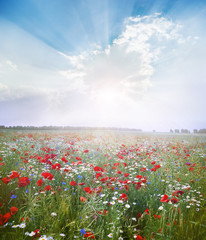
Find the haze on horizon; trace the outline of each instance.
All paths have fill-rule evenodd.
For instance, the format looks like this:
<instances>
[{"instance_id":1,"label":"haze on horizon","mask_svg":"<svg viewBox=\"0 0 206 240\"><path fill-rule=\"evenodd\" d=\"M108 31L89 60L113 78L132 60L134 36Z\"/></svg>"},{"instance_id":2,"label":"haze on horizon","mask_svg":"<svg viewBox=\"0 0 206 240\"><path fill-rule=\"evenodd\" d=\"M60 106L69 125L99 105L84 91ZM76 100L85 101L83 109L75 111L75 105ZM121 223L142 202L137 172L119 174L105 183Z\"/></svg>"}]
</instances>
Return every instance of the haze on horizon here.
<instances>
[{"instance_id":1,"label":"haze on horizon","mask_svg":"<svg viewBox=\"0 0 206 240\"><path fill-rule=\"evenodd\" d=\"M190 130L206 128L206 113L205 109L206 95L206 50L205 46L206 40L206 2L202 0L193 1L145 0L118 1L82 0L71 1L61 0L44 0L44 2L35 0L0 0L0 125L8 125L41 126L45 125L66 126L111 127L134 128L146 130L169 131L170 128L177 129L185 128Z\"/></svg>"}]
</instances>

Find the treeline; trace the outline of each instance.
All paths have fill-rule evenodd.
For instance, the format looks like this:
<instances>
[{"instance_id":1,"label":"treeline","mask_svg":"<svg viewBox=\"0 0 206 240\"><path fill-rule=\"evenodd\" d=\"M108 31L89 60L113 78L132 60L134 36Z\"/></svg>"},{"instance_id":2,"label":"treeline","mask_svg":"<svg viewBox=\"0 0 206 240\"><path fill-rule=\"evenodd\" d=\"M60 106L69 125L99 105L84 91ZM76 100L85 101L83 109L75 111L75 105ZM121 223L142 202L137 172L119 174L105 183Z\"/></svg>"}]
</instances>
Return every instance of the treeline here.
<instances>
[{"instance_id":1,"label":"treeline","mask_svg":"<svg viewBox=\"0 0 206 240\"><path fill-rule=\"evenodd\" d=\"M128 128L124 128L106 127L81 127L63 126L38 126L40 127L34 126L8 126L0 125L0 129L4 129L21 130L103 130L120 131L133 131L142 132L142 130L140 129Z\"/></svg>"},{"instance_id":2,"label":"treeline","mask_svg":"<svg viewBox=\"0 0 206 240\"><path fill-rule=\"evenodd\" d=\"M191 133L188 129L184 129L178 130L180 129L173 129L175 130L170 129L170 133L182 133L186 134L184 133L188 134L186 133ZM201 133L205 133L206 135L206 129L199 129L201 130L194 129L193 132L194 134Z\"/></svg>"}]
</instances>

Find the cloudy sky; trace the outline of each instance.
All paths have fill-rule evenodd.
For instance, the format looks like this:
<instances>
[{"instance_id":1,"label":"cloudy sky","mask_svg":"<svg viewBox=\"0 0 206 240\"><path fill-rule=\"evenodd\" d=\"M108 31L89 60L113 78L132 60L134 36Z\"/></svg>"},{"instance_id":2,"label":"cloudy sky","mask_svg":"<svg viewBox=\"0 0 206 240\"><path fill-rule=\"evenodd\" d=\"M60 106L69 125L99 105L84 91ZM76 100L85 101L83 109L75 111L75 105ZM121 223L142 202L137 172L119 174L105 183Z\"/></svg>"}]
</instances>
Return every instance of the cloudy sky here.
<instances>
[{"instance_id":1,"label":"cloudy sky","mask_svg":"<svg viewBox=\"0 0 206 240\"><path fill-rule=\"evenodd\" d=\"M33 125L37 126L48 125L91 126L139 128L146 130L168 131L175 128L201 129L206 127L206 113L205 109L206 97L206 5L206 1L169 0L43 0L0 0L0 125Z\"/></svg>"}]
</instances>

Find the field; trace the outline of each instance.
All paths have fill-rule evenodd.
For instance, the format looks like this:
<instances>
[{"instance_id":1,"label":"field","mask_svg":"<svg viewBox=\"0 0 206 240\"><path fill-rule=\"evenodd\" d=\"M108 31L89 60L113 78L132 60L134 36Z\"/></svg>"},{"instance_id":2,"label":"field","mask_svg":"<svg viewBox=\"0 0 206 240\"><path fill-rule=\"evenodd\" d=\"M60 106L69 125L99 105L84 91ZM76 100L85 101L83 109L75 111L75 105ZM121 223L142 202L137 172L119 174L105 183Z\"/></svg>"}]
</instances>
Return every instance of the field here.
<instances>
[{"instance_id":1,"label":"field","mask_svg":"<svg viewBox=\"0 0 206 240\"><path fill-rule=\"evenodd\" d=\"M205 209L206 203L205 197L206 191L205 171L206 155L206 135L181 135L147 134L131 132L106 132L94 131L54 132L1 131L0 136L0 240L45 239L97 239L101 240L112 239L120 239L193 240L206 240L206 213Z\"/></svg>"}]
</instances>

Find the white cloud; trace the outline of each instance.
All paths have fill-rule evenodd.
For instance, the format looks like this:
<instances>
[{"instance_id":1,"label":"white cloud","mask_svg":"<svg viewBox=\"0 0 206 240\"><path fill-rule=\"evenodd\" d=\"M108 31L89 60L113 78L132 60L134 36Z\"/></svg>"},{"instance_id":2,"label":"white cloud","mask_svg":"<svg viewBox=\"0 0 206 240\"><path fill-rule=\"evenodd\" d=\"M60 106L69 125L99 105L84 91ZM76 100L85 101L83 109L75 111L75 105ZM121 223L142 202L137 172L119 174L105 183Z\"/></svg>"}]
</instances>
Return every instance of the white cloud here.
<instances>
[{"instance_id":1,"label":"white cloud","mask_svg":"<svg viewBox=\"0 0 206 240\"><path fill-rule=\"evenodd\" d=\"M12 62L13 61L8 60L7 59L6 64L12 68L13 70L17 70L17 65Z\"/></svg>"},{"instance_id":2,"label":"white cloud","mask_svg":"<svg viewBox=\"0 0 206 240\"><path fill-rule=\"evenodd\" d=\"M184 38L180 33L181 25L174 22L163 17L159 14L155 14L151 16L137 17L130 17L125 22L125 27L122 33L105 49L98 48L89 52L84 52L79 55L73 56L68 56L60 52L71 64L72 68L65 71L59 72L71 80L76 81L78 87L78 81L82 87L87 90L88 94L94 96L94 91L97 96L100 90L100 96L103 90L106 94L113 91L114 95L125 96L132 98L142 97L150 85L151 87L151 78L155 71L154 66L157 62L161 54L164 50L166 48L168 55L168 46L174 45L183 42Z\"/></svg>"}]
</instances>

